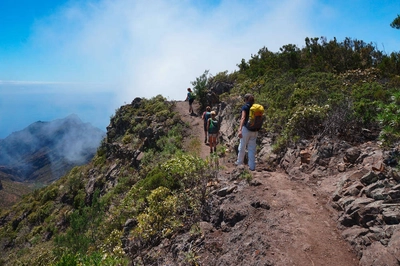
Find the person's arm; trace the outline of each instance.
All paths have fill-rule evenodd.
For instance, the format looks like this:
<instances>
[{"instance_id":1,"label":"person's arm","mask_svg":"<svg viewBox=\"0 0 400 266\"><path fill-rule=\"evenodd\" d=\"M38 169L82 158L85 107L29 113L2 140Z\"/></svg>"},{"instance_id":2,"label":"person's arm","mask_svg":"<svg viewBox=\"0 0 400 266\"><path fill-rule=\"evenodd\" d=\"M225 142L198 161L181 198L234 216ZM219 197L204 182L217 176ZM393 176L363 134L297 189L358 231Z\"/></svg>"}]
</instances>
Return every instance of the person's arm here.
<instances>
[{"instance_id":1,"label":"person's arm","mask_svg":"<svg viewBox=\"0 0 400 266\"><path fill-rule=\"evenodd\" d=\"M245 124L246 115L246 111L244 110L242 110L240 123L239 127L239 131L238 134L239 138L242 138L242 129Z\"/></svg>"}]
</instances>

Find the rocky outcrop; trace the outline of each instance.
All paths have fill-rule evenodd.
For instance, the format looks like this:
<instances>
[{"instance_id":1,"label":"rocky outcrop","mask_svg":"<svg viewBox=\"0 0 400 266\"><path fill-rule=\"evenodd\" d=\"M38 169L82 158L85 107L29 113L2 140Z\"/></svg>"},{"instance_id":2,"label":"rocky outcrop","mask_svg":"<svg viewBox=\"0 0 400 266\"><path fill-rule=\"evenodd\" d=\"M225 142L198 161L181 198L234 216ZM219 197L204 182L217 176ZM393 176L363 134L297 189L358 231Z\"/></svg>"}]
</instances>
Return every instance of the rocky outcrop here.
<instances>
[{"instance_id":1,"label":"rocky outcrop","mask_svg":"<svg viewBox=\"0 0 400 266\"><path fill-rule=\"evenodd\" d=\"M166 116L158 114L153 114L145 111L142 98L137 97L129 104L120 107L115 115L111 120L107 130L106 137L99 149L103 152L104 159L108 162L101 173L94 168L89 171L88 180L85 188L86 196L86 203L90 204L92 200L93 194L97 188L104 193L117 184L117 178L121 173L121 168L127 166L137 170L140 168L141 161L144 155L144 150L152 148L158 148L156 143L160 138L168 133L169 128L166 124ZM169 108L168 116L172 111L174 103L165 101L165 105ZM183 123L178 116L174 116L173 120L170 124Z\"/></svg>"},{"instance_id":2,"label":"rocky outcrop","mask_svg":"<svg viewBox=\"0 0 400 266\"><path fill-rule=\"evenodd\" d=\"M332 206L339 211L339 220L340 225L347 228L343 233L344 238L352 244L361 258L360 265L397 265L393 263L398 255L398 251L392 248L399 240L399 234L394 232L400 232L400 184L393 177L393 171L387 171L380 169L378 169L383 171L363 171L357 172L355 176L351 176L345 178L332 199ZM378 260L380 264L374 262Z\"/></svg>"},{"instance_id":3,"label":"rocky outcrop","mask_svg":"<svg viewBox=\"0 0 400 266\"><path fill-rule=\"evenodd\" d=\"M214 81L216 82L211 82L210 87L206 94L206 101L207 105L212 106L216 105L220 102L220 98L219 96L225 93L229 93L234 86L233 83L226 82L220 81Z\"/></svg>"},{"instance_id":4,"label":"rocky outcrop","mask_svg":"<svg viewBox=\"0 0 400 266\"><path fill-rule=\"evenodd\" d=\"M316 186L324 191L324 183L331 182L337 189L333 191L326 190L330 198L328 205L338 213L338 227L343 230L342 236L354 247L360 259L360 265L398 265L400 236L400 175L397 169L391 166L395 165L396 151L385 152L373 141L354 146L345 142L333 142L325 139L320 142L302 141L297 147L289 148L281 160L280 165L293 179L302 180L312 186Z\"/></svg>"}]
</instances>

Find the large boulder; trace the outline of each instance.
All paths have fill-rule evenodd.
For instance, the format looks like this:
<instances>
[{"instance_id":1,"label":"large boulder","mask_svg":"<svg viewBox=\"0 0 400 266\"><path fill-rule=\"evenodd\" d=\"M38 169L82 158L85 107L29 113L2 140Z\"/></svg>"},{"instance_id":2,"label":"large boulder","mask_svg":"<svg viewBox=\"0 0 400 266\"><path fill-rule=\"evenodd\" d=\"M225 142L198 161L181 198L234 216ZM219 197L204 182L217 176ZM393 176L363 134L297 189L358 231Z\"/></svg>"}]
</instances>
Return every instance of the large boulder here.
<instances>
[{"instance_id":1,"label":"large boulder","mask_svg":"<svg viewBox=\"0 0 400 266\"><path fill-rule=\"evenodd\" d=\"M355 164L357 160L361 153L361 151L357 148L353 147L346 150L344 158L343 158L346 163L348 163Z\"/></svg>"},{"instance_id":2,"label":"large boulder","mask_svg":"<svg viewBox=\"0 0 400 266\"><path fill-rule=\"evenodd\" d=\"M363 254L359 264L361 266L380 266L395 265L399 265L398 261L394 255L390 253L386 247L382 245L379 241L376 241L366 248L363 252Z\"/></svg>"}]
</instances>

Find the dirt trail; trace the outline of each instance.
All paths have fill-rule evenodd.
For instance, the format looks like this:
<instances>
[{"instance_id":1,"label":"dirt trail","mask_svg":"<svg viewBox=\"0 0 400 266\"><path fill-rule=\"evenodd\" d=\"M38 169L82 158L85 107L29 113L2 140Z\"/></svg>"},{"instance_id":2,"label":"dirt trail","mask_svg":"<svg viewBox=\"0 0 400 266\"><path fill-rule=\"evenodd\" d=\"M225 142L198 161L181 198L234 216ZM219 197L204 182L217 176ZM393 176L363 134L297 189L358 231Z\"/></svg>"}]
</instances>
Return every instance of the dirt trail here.
<instances>
[{"instance_id":1,"label":"dirt trail","mask_svg":"<svg viewBox=\"0 0 400 266\"><path fill-rule=\"evenodd\" d=\"M252 173L253 177L252 186L244 180L232 180L232 176L239 171L233 164L233 160L219 160L223 167L219 179L219 189L228 186L237 186L235 192L221 199L220 209L224 210L224 216L241 214L245 218L230 228L222 225L220 229L212 228L202 228L204 236L204 245L197 252L201 259L201 265L288 265L310 265L349 266L359 265L359 261L349 244L345 242L336 226L336 213L327 207L326 197L300 180L290 180L287 174L282 172L270 172L259 170ZM204 135L201 117L189 116L187 102L177 102L176 108L181 114L184 121L190 123L192 136L202 142L200 156L204 158L209 155L209 149L204 143ZM254 207L256 203L268 207L266 208Z\"/></svg>"},{"instance_id":2,"label":"dirt trail","mask_svg":"<svg viewBox=\"0 0 400 266\"><path fill-rule=\"evenodd\" d=\"M187 101L177 101L176 104L176 110L181 114L182 120L186 123L190 124L190 131L189 135L190 137L185 140L188 144L194 139L198 141L201 145L197 151L199 155L203 159L210 155L209 146L205 145L204 141L205 133L204 135L203 121L200 114L199 107L198 103L193 103L193 108L196 114L189 114L189 106Z\"/></svg>"}]
</instances>

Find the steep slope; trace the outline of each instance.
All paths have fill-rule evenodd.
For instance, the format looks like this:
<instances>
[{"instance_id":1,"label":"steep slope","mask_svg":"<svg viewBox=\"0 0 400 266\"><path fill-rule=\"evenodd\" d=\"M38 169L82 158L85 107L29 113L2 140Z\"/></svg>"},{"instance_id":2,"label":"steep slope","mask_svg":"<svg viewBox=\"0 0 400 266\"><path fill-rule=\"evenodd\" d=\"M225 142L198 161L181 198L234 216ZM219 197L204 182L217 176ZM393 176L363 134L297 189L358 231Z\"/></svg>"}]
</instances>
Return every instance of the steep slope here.
<instances>
[{"instance_id":1,"label":"steep slope","mask_svg":"<svg viewBox=\"0 0 400 266\"><path fill-rule=\"evenodd\" d=\"M0 172L0 182L1 186L0 191L0 209L6 209L10 207L21 199L22 196L30 192L34 189L34 187L25 183L24 183L13 181L6 175Z\"/></svg>"},{"instance_id":2,"label":"steep slope","mask_svg":"<svg viewBox=\"0 0 400 266\"><path fill-rule=\"evenodd\" d=\"M195 180L191 177L205 167L201 159L182 153L182 143L185 136L186 125L181 121L179 115L172 110L174 104L166 101L163 97L159 96L149 100L137 98L131 103L120 107L111 119L106 136L102 142L93 160L88 164L74 168L60 179L45 187L27 195L9 210L0 209L0 264L5 265L25 264L34 265L49 265L68 260L72 264L82 260L93 261L89 265L98 264L98 259L107 258L114 261L114 265L124 265L130 254L124 254L120 235L126 231L122 229L126 222L141 215L157 213L148 210L147 202L152 193L171 191L176 195L172 200L180 198L178 191L183 191L182 197L189 201L192 193L197 193L196 184L201 181L199 175ZM145 241L144 249L148 242L156 240L160 234L165 234L164 223L158 222L153 226L160 229L154 231L152 226L144 232L138 230L132 231L140 236L149 229L151 238ZM181 223L165 223L166 232L172 234ZM189 163L190 169L180 169L181 159ZM177 213L179 220L186 221L190 219ZM170 207L175 209L181 206L180 201ZM157 204L163 202L162 198L156 201ZM196 164L194 168L190 167L192 162ZM188 204L183 203L182 209ZM197 205L195 197L193 203ZM198 171L197 166L202 167Z\"/></svg>"}]
</instances>

